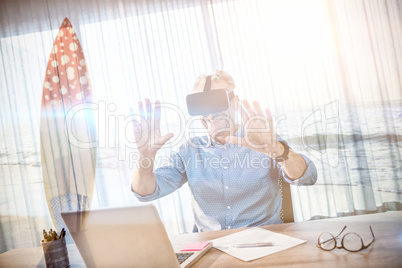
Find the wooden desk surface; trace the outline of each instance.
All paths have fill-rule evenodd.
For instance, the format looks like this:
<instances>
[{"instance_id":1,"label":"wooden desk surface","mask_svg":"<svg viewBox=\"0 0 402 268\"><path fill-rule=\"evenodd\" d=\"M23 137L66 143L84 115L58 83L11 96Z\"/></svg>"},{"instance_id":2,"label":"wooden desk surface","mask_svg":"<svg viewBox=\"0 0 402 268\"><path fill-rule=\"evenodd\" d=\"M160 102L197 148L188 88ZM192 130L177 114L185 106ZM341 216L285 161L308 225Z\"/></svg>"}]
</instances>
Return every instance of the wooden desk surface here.
<instances>
[{"instance_id":1,"label":"wooden desk surface","mask_svg":"<svg viewBox=\"0 0 402 268\"><path fill-rule=\"evenodd\" d=\"M402 211L391 212L313 221L265 226L261 228L306 240L307 243L249 262L244 262L218 250L213 248L192 267L265 267L269 266L280 267L398 267L402 267ZM372 246L367 249L357 253L352 253L344 250L336 249L330 252L324 251L316 247L318 237L321 232L330 232L336 235L340 232L344 225L348 226L344 233L353 231L361 235L366 244L371 241L370 224L377 239ZM32 248L11 250L0 255L0 267L44 267L43 256L40 248ZM244 229L228 230L171 236L171 241L176 246L192 242L212 240ZM69 245L69 256L72 267L82 267L83 262L74 245Z\"/></svg>"}]
</instances>

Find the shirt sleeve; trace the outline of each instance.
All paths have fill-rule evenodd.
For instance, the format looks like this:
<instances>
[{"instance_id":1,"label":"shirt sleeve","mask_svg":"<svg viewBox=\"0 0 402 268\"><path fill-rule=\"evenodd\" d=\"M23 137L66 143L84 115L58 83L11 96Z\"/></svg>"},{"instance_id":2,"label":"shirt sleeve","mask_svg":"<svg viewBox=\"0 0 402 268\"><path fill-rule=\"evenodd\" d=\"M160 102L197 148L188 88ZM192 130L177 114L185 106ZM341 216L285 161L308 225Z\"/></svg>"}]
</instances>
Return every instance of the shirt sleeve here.
<instances>
[{"instance_id":1,"label":"shirt sleeve","mask_svg":"<svg viewBox=\"0 0 402 268\"><path fill-rule=\"evenodd\" d=\"M317 180L318 174L317 176L317 171L316 167L314 163L311 159L304 155L299 153L302 156L306 163L307 167L306 171L304 173L299 179L293 180L288 177L284 169L278 164L279 171L279 175L284 179L284 181L292 185L298 186L307 185L314 185ZM278 135L277 136L277 141L283 142L287 145L289 146L287 142L284 140Z\"/></svg>"},{"instance_id":2,"label":"shirt sleeve","mask_svg":"<svg viewBox=\"0 0 402 268\"><path fill-rule=\"evenodd\" d=\"M171 193L180 188L183 184L187 182L187 176L185 170L185 166L184 161L179 151L171 156L169 160L167 165L157 168L154 173L156 180L156 187L154 193L149 195L143 196L137 193L133 190L131 185L131 190L136 198L140 201L144 202L149 201L155 200Z\"/></svg>"},{"instance_id":3,"label":"shirt sleeve","mask_svg":"<svg viewBox=\"0 0 402 268\"><path fill-rule=\"evenodd\" d=\"M299 179L293 180L290 179L283 168L280 168L280 173L279 173L285 181L286 182L292 185L300 186L305 185L314 185L317 180L317 170L315 165L313 161L311 160L306 156L302 154L298 154L303 157L306 163L307 167L306 171L304 173Z\"/></svg>"}]
</instances>

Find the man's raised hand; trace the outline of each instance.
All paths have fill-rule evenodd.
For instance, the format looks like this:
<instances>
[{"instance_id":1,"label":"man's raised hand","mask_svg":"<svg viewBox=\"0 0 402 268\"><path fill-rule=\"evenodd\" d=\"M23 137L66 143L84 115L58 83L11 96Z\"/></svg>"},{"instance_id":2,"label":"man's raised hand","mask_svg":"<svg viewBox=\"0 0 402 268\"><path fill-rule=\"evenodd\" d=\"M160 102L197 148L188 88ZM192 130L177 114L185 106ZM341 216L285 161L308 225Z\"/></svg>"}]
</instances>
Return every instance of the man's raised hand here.
<instances>
[{"instance_id":1,"label":"man's raised hand","mask_svg":"<svg viewBox=\"0 0 402 268\"><path fill-rule=\"evenodd\" d=\"M234 136L230 136L226 138L227 142L235 144L244 146L257 151L269 154L273 154L280 155L280 151L283 149L282 146L277 146L277 139L275 129L273 124L271 112L267 107L265 110L265 115L257 101L254 101L252 106L247 100L244 100L242 107L242 118L244 125L245 135L243 138Z\"/></svg>"},{"instance_id":2,"label":"man's raised hand","mask_svg":"<svg viewBox=\"0 0 402 268\"><path fill-rule=\"evenodd\" d=\"M150 100L147 97L145 100L145 111L144 106L140 100L138 103L138 108L141 118L141 122L133 119L134 132L134 136L140 156L154 158L158 150L170 139L175 135L172 132L163 136L162 137L160 129L161 115L161 111L160 102L157 100L155 104L155 110L152 109Z\"/></svg>"}]
</instances>

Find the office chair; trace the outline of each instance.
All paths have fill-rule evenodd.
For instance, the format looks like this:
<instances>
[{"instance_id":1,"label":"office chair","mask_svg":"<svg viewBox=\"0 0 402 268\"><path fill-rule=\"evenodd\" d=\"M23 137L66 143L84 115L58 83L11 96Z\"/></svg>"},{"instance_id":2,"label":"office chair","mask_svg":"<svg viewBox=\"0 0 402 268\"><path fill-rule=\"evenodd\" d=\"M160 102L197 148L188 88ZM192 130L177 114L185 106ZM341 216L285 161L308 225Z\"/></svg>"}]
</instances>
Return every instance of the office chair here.
<instances>
[{"instance_id":1,"label":"office chair","mask_svg":"<svg viewBox=\"0 0 402 268\"><path fill-rule=\"evenodd\" d=\"M282 199L282 203L281 218L284 223L287 223L294 222L294 218L292 200L291 193L290 184L283 182L283 178L280 178L280 184Z\"/></svg>"}]
</instances>

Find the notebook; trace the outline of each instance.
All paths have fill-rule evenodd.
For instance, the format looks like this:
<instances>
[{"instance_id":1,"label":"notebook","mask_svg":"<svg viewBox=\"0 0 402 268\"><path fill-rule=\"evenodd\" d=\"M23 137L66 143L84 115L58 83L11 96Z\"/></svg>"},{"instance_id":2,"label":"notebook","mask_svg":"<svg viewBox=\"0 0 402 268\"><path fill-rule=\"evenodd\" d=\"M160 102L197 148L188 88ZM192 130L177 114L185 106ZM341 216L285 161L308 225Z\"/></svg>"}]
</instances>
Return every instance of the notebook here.
<instances>
[{"instance_id":1,"label":"notebook","mask_svg":"<svg viewBox=\"0 0 402 268\"><path fill-rule=\"evenodd\" d=\"M151 205L117 208L113 208L75 212L62 212L61 214L66 226L74 241L87 267L189 267L205 254L213 245L209 242L197 247L195 251L189 250L177 252L174 251L155 206Z\"/></svg>"}]
</instances>

